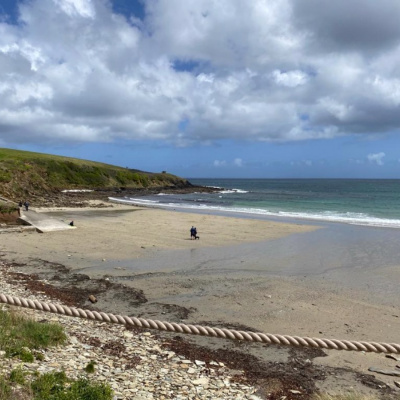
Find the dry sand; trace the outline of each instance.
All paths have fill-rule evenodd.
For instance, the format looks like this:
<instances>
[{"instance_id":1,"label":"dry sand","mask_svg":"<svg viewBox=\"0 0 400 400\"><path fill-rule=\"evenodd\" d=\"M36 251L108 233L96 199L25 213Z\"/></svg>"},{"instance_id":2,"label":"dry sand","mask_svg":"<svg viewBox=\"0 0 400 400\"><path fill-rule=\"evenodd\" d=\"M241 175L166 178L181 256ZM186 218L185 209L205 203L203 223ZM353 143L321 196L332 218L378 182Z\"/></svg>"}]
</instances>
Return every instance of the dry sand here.
<instances>
[{"instance_id":1,"label":"dry sand","mask_svg":"<svg viewBox=\"0 0 400 400\"><path fill-rule=\"evenodd\" d=\"M67 222L74 219L77 229L43 234L30 232L1 235L1 249L4 259L27 263L36 258L59 263L94 277L108 275L123 279L125 284L143 290L149 301L141 316L147 318L162 318L150 305L161 303L172 304L192 310L185 322L218 325L245 326L267 333L353 340L400 343L400 313L395 303L383 303L366 291L349 289L329 280L327 276L280 276L251 258L252 245L262 246L291 237L295 238L320 229L314 226L179 212L128 206L115 205L106 209L54 210L53 217ZM368 375L368 366L395 369L395 362L380 354L327 351L328 357L313 359L315 364L338 368L349 368ZM331 376L318 384L325 390L345 391L351 388L372 394L374 390L356 382L352 374L343 370L341 374ZM288 353L257 345L255 352L275 361L287 361ZM382 273L397 280L400 270L398 265L382 269ZM200 240L190 240L189 230L192 225L197 227ZM117 313L126 313L127 309L114 309L121 306L117 303L103 305ZM374 375L394 388L394 377ZM287 261L282 257L282 265Z\"/></svg>"},{"instance_id":2,"label":"dry sand","mask_svg":"<svg viewBox=\"0 0 400 400\"><path fill-rule=\"evenodd\" d=\"M226 246L239 244L245 242L257 242L283 237L293 233L307 232L316 229L310 226L231 218L219 216L172 212L159 209L119 205L110 203L112 207L105 209L70 209L66 211L62 208L54 209L54 218L59 218L68 222L73 219L78 230L57 232L45 236L47 240L43 244L43 237L37 236L26 242L31 254L41 254L43 246L53 252L57 252L57 257L67 254L88 257L93 260L112 259L124 260L133 258L146 256L151 252L167 249L183 249ZM197 226L200 239L194 243L190 239L190 229L192 225ZM76 267L73 263L67 266Z\"/></svg>"}]
</instances>

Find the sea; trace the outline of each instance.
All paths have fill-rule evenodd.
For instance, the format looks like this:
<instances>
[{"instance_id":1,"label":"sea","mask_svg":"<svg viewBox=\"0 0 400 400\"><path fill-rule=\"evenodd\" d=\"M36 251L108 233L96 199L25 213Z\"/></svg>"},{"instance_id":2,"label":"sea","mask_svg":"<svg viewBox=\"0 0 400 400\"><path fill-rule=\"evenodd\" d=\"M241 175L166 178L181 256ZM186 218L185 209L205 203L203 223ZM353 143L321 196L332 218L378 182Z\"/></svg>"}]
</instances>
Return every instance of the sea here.
<instances>
[{"instance_id":1,"label":"sea","mask_svg":"<svg viewBox=\"0 0 400 400\"><path fill-rule=\"evenodd\" d=\"M151 206L161 208L172 208L176 210L186 210L222 214L227 213L231 215L290 220L321 221L376 227L400 228L400 180L347 179L200 179L187 179L194 185L210 187L218 190L211 193L196 192L188 194L174 194L160 193L152 196L138 197L110 198L111 200L131 204Z\"/></svg>"}]
</instances>

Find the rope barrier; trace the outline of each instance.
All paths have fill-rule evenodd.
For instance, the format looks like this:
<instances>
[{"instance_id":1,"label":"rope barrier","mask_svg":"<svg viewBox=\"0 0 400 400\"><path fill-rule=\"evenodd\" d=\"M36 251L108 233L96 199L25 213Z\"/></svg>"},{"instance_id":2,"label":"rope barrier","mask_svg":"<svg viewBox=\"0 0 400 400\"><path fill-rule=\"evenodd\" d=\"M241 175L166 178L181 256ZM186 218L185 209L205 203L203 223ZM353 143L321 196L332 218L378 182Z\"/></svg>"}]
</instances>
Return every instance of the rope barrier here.
<instances>
[{"instance_id":1,"label":"rope barrier","mask_svg":"<svg viewBox=\"0 0 400 400\"><path fill-rule=\"evenodd\" d=\"M246 331L239 331L222 328L215 328L197 325L189 325L178 323L124 316L101 312L87 310L33 300L0 294L0 303L68 316L103 322L119 324L141 328L150 329L154 329L183 334L189 334L228 339L296 347L307 347L338 350L371 352L380 353L400 353L400 345L392 343L382 343L359 341L354 341L331 339L325 339L295 336L258 333Z\"/></svg>"}]
</instances>

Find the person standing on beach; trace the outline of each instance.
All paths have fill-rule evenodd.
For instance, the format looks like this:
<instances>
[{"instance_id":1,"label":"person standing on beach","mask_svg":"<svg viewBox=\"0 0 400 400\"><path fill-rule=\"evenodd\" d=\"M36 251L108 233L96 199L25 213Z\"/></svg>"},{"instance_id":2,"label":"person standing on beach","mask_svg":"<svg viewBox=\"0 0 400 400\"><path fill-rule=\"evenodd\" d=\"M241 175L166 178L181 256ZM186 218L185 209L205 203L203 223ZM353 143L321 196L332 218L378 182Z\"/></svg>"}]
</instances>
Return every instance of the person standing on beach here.
<instances>
[{"instance_id":1,"label":"person standing on beach","mask_svg":"<svg viewBox=\"0 0 400 400\"><path fill-rule=\"evenodd\" d=\"M196 229L193 225L190 230L191 238L191 240L196 239Z\"/></svg>"},{"instance_id":2,"label":"person standing on beach","mask_svg":"<svg viewBox=\"0 0 400 400\"><path fill-rule=\"evenodd\" d=\"M199 239L199 236L197 236L197 228L193 226L192 226L191 230L190 228L191 240L195 239L193 240Z\"/></svg>"}]
</instances>

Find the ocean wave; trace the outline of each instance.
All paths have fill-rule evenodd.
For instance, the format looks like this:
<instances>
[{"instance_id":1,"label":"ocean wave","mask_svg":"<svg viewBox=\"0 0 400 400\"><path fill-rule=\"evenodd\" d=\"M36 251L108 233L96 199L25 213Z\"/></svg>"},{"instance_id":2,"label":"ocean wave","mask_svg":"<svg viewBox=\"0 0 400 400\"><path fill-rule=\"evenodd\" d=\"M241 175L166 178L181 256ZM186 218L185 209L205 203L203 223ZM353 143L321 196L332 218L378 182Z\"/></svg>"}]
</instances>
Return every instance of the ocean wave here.
<instances>
[{"instance_id":1,"label":"ocean wave","mask_svg":"<svg viewBox=\"0 0 400 400\"><path fill-rule=\"evenodd\" d=\"M282 211L278 214L283 217L303 219L319 221L326 221L331 222L344 223L354 225L368 226L375 227L381 227L400 228L400 220L396 219L386 219L374 217L366 214L360 213L346 213L324 212L319 213L283 212Z\"/></svg>"},{"instance_id":2,"label":"ocean wave","mask_svg":"<svg viewBox=\"0 0 400 400\"><path fill-rule=\"evenodd\" d=\"M171 203L160 203L159 201L133 198L130 199L108 198L112 201L162 208L189 209L194 211L199 210L204 211L225 212L241 214L256 215L282 218L307 220L323 222L331 222L374 227L379 227L400 228L400 219L387 219L375 217L362 213L350 213L352 212L343 213L327 211L318 213L289 211L272 211L264 209L256 208L217 206L207 204Z\"/></svg>"},{"instance_id":3,"label":"ocean wave","mask_svg":"<svg viewBox=\"0 0 400 400\"><path fill-rule=\"evenodd\" d=\"M89 189L66 189L61 191L63 193L78 193L83 192L81 193L88 192L93 192L93 190Z\"/></svg>"},{"instance_id":4,"label":"ocean wave","mask_svg":"<svg viewBox=\"0 0 400 400\"><path fill-rule=\"evenodd\" d=\"M243 194L245 193L249 193L249 191L247 191L240 189L226 189L228 190L223 190L218 193L224 194L228 194L239 193Z\"/></svg>"},{"instance_id":5,"label":"ocean wave","mask_svg":"<svg viewBox=\"0 0 400 400\"><path fill-rule=\"evenodd\" d=\"M122 203L126 203L134 205L137 204L149 205L154 204L154 205L159 204L159 202L154 200L143 199L127 198L117 198L109 197L108 199L111 201Z\"/></svg>"}]
</instances>

